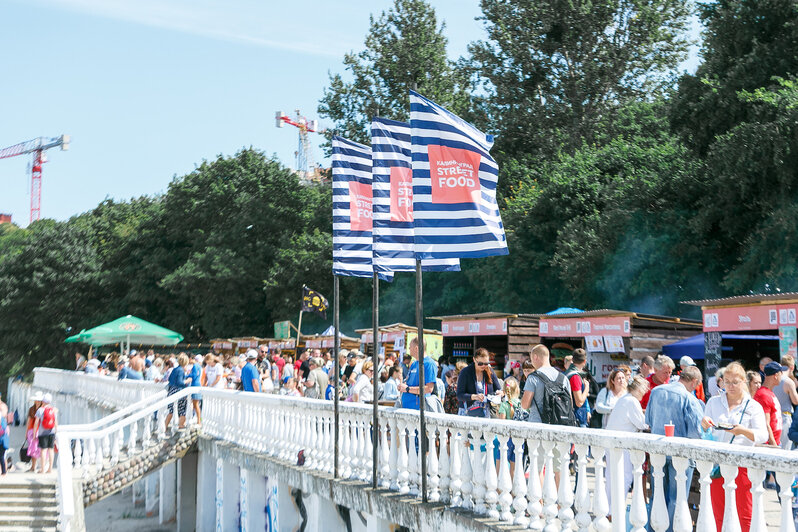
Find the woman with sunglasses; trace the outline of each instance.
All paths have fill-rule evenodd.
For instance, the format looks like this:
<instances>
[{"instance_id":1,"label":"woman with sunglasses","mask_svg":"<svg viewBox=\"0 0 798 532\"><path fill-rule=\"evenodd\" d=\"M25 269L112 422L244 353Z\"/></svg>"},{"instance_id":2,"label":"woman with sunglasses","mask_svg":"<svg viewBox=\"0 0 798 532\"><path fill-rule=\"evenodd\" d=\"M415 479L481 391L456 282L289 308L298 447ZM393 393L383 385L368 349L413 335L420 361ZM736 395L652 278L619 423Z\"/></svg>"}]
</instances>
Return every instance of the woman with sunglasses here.
<instances>
[{"instance_id":1,"label":"woman with sunglasses","mask_svg":"<svg viewBox=\"0 0 798 532\"><path fill-rule=\"evenodd\" d=\"M489 401L491 397L499 397L503 395L498 378L490 366L488 350L479 347L475 353L472 363L462 370L457 380L457 399L465 405L466 415L473 417L490 417Z\"/></svg>"}]
</instances>

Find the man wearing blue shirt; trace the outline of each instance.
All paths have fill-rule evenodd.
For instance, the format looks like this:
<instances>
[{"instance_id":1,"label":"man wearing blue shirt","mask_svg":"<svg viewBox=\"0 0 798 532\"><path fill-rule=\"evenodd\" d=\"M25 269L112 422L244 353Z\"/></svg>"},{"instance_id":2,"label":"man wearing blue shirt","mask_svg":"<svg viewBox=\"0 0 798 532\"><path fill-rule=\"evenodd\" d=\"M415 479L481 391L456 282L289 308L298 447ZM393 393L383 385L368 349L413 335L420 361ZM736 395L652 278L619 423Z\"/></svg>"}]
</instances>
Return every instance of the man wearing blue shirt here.
<instances>
[{"instance_id":1,"label":"man wearing blue shirt","mask_svg":"<svg viewBox=\"0 0 798 532\"><path fill-rule=\"evenodd\" d=\"M409 346L409 353L413 360L410 366L406 380L398 386L399 390L402 394L402 408L419 410L420 401L419 400L420 390L419 367L418 360L419 356L418 347L418 337L411 339ZM424 356L424 393L426 397L434 391L437 375L437 365L435 361L429 357Z\"/></svg>"},{"instance_id":2,"label":"man wearing blue shirt","mask_svg":"<svg viewBox=\"0 0 798 532\"><path fill-rule=\"evenodd\" d=\"M645 414L645 421L650 427L653 434L665 435L665 424L674 424L674 437L693 438L701 438L701 430L700 426L704 411L704 404L694 396L693 392L702 380L701 372L696 366L689 366L682 370L679 381L658 386L652 390ZM672 464L671 457L666 457L665 475L662 481L671 524L673 521L677 493L676 472ZM687 469L686 492L689 492L689 488L693 475L694 465L691 461ZM672 532L672 524L668 527L668 532Z\"/></svg>"},{"instance_id":3,"label":"man wearing blue shirt","mask_svg":"<svg viewBox=\"0 0 798 532\"><path fill-rule=\"evenodd\" d=\"M241 370L241 382L244 391L255 392L260 392L260 375L257 369L254 365L254 361L258 359L258 353L255 349L250 349L247 354L247 362Z\"/></svg>"}]
</instances>

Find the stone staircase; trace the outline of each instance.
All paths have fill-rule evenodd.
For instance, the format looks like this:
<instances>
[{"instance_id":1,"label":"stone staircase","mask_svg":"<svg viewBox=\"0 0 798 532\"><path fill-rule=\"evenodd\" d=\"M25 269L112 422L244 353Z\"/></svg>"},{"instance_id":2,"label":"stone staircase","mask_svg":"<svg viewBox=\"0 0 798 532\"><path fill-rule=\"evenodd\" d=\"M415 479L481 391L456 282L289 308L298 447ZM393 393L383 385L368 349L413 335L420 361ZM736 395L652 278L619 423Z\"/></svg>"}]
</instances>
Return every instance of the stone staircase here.
<instances>
[{"instance_id":1,"label":"stone staircase","mask_svg":"<svg viewBox=\"0 0 798 532\"><path fill-rule=\"evenodd\" d=\"M10 475L0 481L0 529L4 532L39 531L56 532L58 527L58 505L56 493L56 480L55 475L45 475L22 474L20 475Z\"/></svg>"}]
</instances>

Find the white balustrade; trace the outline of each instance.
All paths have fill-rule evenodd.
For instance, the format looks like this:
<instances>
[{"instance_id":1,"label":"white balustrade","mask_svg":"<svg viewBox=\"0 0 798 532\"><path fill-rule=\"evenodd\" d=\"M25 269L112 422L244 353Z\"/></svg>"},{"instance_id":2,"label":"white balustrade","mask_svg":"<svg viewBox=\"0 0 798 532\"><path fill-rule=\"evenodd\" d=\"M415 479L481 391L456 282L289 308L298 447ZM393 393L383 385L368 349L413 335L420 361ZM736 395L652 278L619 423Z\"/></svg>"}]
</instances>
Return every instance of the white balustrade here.
<instances>
[{"instance_id":1,"label":"white balustrade","mask_svg":"<svg viewBox=\"0 0 798 532\"><path fill-rule=\"evenodd\" d=\"M773 494L762 489L764 471L775 471L782 489L778 496L782 511L779 532L795 532L792 520L792 476L798 469L798 454L767 448L752 449L713 442L591 429L558 427L523 422L492 420L428 413L426 434L419 431L417 411L381 407L379 424L373 426L371 405L340 403L340 477L371 484L373 438L378 438L378 479L381 486L403 494L421 495L420 443L427 444L427 498L530 529L548 532L571 530L605 532L612 530L641 532L645 530L685 532L694 529L687 501L688 464L696 464L701 494L696 530L716 529L710 491L712 466L720 464L725 494L724 531L740 531L736 500L738 468L746 468L752 484L752 532L765 532L764 500ZM333 403L325 401L195 387L192 391L203 395L203 436L220 439L290 464L296 464L297 452L304 451L306 470L333 473L334 441ZM41 369L36 372L35 389L67 392L121 410L96 423L61 427L59 467L74 466L88 471L104 468L138 449L144 449L178 427L176 414L170 427L164 425L168 407L187 395L164 397L163 386L137 382L128 387L120 399L121 382L90 376L67 379L75 373ZM673 523L665 502L665 476L675 474L676 488ZM649 516L645 496L646 474L643 469L646 453L650 456L653 491ZM576 479L569 468L572 447L576 456ZM11 383L15 402L26 392ZM632 484L631 500L626 492L629 480ZM511 457L508 444L511 438L515 446Z\"/></svg>"}]
</instances>

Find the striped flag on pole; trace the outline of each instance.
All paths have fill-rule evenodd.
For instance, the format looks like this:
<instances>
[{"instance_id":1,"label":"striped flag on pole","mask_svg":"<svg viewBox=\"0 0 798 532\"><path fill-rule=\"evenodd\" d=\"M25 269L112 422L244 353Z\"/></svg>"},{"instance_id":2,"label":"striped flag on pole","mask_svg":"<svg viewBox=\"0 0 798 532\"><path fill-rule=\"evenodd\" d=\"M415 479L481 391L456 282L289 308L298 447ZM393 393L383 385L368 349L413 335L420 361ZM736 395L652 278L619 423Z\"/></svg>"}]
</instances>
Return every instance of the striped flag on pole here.
<instances>
[{"instance_id":1,"label":"striped flag on pole","mask_svg":"<svg viewBox=\"0 0 798 532\"><path fill-rule=\"evenodd\" d=\"M371 151L369 147L335 136L332 140L332 171L333 179L332 192L333 214L333 274L341 276L372 277L374 270L372 254L372 194ZM392 273L379 273L382 280L392 280Z\"/></svg>"},{"instance_id":2,"label":"striped flag on pole","mask_svg":"<svg viewBox=\"0 0 798 532\"><path fill-rule=\"evenodd\" d=\"M496 198L498 166L489 153L494 138L481 132L472 125L414 91L410 91L411 112L410 117L412 150L413 200L416 257L421 259L474 258L508 254L505 234Z\"/></svg>"},{"instance_id":3,"label":"striped flag on pole","mask_svg":"<svg viewBox=\"0 0 798 532\"><path fill-rule=\"evenodd\" d=\"M411 133L409 124L377 117L372 120L372 146L374 267L379 272L415 271L411 154ZM460 271L459 258L423 260L421 268L425 271Z\"/></svg>"}]
</instances>

